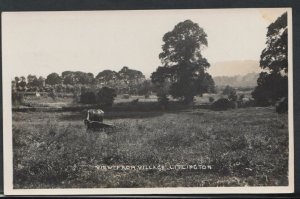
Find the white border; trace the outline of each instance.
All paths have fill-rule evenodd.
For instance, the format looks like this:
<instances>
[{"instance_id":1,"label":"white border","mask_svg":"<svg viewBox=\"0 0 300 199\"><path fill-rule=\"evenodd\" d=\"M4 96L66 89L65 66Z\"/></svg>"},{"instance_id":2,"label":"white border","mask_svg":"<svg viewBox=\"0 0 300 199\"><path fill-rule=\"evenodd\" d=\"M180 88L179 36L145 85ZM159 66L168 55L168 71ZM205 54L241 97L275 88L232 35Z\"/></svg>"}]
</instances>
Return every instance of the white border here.
<instances>
[{"instance_id":1,"label":"white border","mask_svg":"<svg viewBox=\"0 0 300 199\"><path fill-rule=\"evenodd\" d=\"M242 193L246 194L271 193L294 193L294 140L293 95L293 78L292 37L292 8L286 8L288 13L288 65L289 63L288 72L288 81L289 86L288 90L289 96L289 113L288 117L289 129L289 186L277 186L255 187L200 187L194 188L187 187L165 188L104 188L82 189L84 188L76 189L13 189L13 171L12 167L13 163L12 158L13 158L12 149L12 122L11 99L11 85L10 74L12 73L12 69L7 66L5 68L5 51L3 48L5 45L5 40L2 40L2 68L3 72L2 78L3 84L3 133L4 159L4 191L5 195L80 195L78 194L87 195L113 195L140 194L223 194ZM5 36L2 31L2 39L6 37ZM243 9L253 9L251 8L240 8ZM260 8L252 8L256 10ZM225 9L229 11L233 9ZM211 10L218 10L216 9L208 9ZM2 24L2 29L3 31L3 22ZM2 14L2 21L3 19L3 13Z\"/></svg>"},{"instance_id":2,"label":"white border","mask_svg":"<svg viewBox=\"0 0 300 199\"><path fill-rule=\"evenodd\" d=\"M294 193L294 105L293 82L293 33L292 12L292 8L289 8L288 11L288 115L289 135L289 185L292 189Z\"/></svg>"}]
</instances>

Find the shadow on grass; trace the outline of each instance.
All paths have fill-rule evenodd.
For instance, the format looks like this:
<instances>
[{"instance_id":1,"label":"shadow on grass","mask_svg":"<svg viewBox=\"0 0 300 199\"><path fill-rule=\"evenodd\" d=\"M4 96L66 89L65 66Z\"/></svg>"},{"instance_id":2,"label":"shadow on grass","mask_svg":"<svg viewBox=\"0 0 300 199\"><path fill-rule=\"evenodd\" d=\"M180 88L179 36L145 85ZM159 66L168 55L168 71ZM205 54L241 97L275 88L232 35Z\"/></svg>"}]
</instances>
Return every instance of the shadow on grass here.
<instances>
[{"instance_id":1,"label":"shadow on grass","mask_svg":"<svg viewBox=\"0 0 300 199\"><path fill-rule=\"evenodd\" d=\"M164 114L164 112L107 112L105 116L105 118L110 119L121 119L126 118L130 119L147 118L160 116Z\"/></svg>"},{"instance_id":2,"label":"shadow on grass","mask_svg":"<svg viewBox=\"0 0 300 199\"><path fill-rule=\"evenodd\" d=\"M27 107L20 109L14 111L19 112L55 112L60 113L59 118L63 121L81 121L86 119L88 109L100 109L104 110L105 114L105 119L109 119L132 118L134 119L139 118L147 118L160 116L166 113L171 113L188 112L194 109L205 109L210 108L206 105L188 105L181 103L177 101L170 101L167 106L163 106L157 102L139 102L135 103L129 102L115 103L112 107L108 108L102 108L97 105L83 105L77 104L72 106L64 107L53 108L47 107Z\"/></svg>"},{"instance_id":3,"label":"shadow on grass","mask_svg":"<svg viewBox=\"0 0 300 199\"><path fill-rule=\"evenodd\" d=\"M147 118L160 116L164 114L163 112L105 112L104 120L105 119L123 119L127 118L130 119ZM60 116L60 119L64 121L74 121L81 120L79 121L86 119L86 114L81 112L72 112L71 114L65 115Z\"/></svg>"},{"instance_id":4,"label":"shadow on grass","mask_svg":"<svg viewBox=\"0 0 300 199\"><path fill-rule=\"evenodd\" d=\"M202 108L209 108L209 106L207 105L200 105L184 104L178 101L170 101L167 106L163 106L159 103L157 102L142 102L134 103L130 102L114 104L112 108L108 109L107 110L107 111L112 112L160 112L173 112Z\"/></svg>"},{"instance_id":5,"label":"shadow on grass","mask_svg":"<svg viewBox=\"0 0 300 199\"><path fill-rule=\"evenodd\" d=\"M160 116L166 113L179 112L189 110L195 108L200 108L198 107L194 107L190 105L186 105L178 102L170 102L167 107L162 107L159 103L155 102L142 102L134 103L128 102L124 102L122 103L118 103L113 105L113 107L109 108L103 108L105 115L104 114L105 119L109 119L132 118L134 119L139 118L147 118ZM62 120L72 121L77 120L82 120L86 119L86 113L87 109L83 109L79 111L71 111L67 114L63 114L60 118Z\"/></svg>"}]
</instances>

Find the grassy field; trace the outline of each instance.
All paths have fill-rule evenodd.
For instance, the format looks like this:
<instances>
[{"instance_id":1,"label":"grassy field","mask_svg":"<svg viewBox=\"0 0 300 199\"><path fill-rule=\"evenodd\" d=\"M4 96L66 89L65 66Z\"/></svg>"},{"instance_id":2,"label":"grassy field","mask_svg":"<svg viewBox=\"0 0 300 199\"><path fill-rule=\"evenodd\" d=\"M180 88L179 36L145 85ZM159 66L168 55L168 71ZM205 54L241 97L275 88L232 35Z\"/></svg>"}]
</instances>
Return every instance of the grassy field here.
<instances>
[{"instance_id":1,"label":"grassy field","mask_svg":"<svg viewBox=\"0 0 300 199\"><path fill-rule=\"evenodd\" d=\"M82 120L86 115L82 112L13 112L14 188L69 188L134 187L178 187L225 186L281 186L288 185L288 139L287 114L277 115L272 107L266 108L251 107L218 112L206 109L187 109L175 112L166 112L157 111L150 112L112 113L107 112L105 121L115 125L115 130L108 132L87 132ZM166 167L179 164L186 165L210 165L212 169L190 170L104 170L98 168L102 166L125 165L162 165Z\"/></svg>"}]
</instances>

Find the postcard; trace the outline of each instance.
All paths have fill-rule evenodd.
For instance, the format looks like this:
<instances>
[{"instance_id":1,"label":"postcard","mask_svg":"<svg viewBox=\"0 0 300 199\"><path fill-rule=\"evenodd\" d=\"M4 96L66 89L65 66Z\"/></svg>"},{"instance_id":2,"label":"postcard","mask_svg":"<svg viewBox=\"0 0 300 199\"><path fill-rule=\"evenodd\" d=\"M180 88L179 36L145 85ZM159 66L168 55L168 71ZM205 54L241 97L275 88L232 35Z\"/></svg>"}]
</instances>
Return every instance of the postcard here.
<instances>
[{"instance_id":1,"label":"postcard","mask_svg":"<svg viewBox=\"0 0 300 199\"><path fill-rule=\"evenodd\" d=\"M236 8L230 9L129 10L107 11L64 11L2 12L2 58L4 162L4 189L6 195L151 194L293 193L294 189L293 106L292 8Z\"/></svg>"}]
</instances>

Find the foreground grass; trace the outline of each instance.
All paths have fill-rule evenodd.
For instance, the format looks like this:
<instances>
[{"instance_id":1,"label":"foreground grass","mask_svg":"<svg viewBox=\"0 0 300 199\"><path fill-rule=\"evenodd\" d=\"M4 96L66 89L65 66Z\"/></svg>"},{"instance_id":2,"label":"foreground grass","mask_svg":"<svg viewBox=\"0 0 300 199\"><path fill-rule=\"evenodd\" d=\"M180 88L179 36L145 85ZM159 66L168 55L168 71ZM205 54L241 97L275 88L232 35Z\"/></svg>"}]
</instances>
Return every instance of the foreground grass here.
<instances>
[{"instance_id":1,"label":"foreground grass","mask_svg":"<svg viewBox=\"0 0 300 199\"><path fill-rule=\"evenodd\" d=\"M287 173L288 169L288 140L287 115L277 115L273 108L246 108L220 112L199 109L181 111L177 113L149 112L136 112L121 118L114 114L107 113L108 122L113 123L116 127L115 132L87 132L82 121L84 114L75 112L49 113L37 112L13 113L14 188L44 188L127 187L167 187L234 186L283 186L288 185ZM99 165L174 165L177 164L201 164L212 165L212 170L177 170L165 171L149 170L105 171L97 169Z\"/></svg>"}]
</instances>

